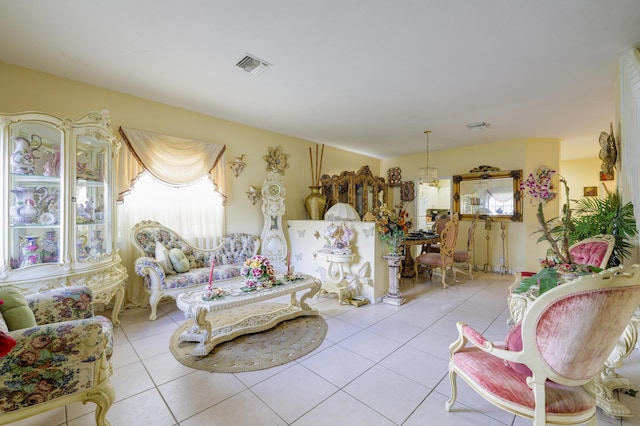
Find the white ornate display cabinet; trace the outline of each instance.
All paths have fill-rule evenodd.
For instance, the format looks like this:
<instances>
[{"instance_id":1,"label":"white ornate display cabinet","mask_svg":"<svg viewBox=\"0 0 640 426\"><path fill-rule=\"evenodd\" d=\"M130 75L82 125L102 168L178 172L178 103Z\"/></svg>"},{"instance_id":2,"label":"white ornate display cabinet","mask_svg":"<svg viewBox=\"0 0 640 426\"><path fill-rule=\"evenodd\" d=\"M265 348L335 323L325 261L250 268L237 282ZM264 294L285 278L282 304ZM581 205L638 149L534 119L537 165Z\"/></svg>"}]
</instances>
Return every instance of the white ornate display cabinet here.
<instances>
[{"instance_id":1,"label":"white ornate display cabinet","mask_svg":"<svg viewBox=\"0 0 640 426\"><path fill-rule=\"evenodd\" d=\"M127 273L116 248L115 191L114 159L121 144L110 127L108 111L89 113L78 120L63 119L43 113L29 112L13 114L0 114L0 129L2 200L0 211L0 285L16 285L29 292L74 285L87 285L93 291L95 303L107 305L113 299L112 322L118 326L118 315L122 307Z\"/></svg>"}]
</instances>

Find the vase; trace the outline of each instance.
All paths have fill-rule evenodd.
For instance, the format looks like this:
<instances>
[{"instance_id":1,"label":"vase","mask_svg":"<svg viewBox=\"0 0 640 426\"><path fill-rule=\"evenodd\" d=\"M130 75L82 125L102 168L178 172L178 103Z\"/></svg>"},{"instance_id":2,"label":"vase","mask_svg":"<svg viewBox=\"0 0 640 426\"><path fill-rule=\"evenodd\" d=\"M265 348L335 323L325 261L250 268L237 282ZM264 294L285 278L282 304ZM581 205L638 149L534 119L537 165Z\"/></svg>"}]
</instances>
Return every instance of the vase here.
<instances>
[{"instance_id":1,"label":"vase","mask_svg":"<svg viewBox=\"0 0 640 426\"><path fill-rule=\"evenodd\" d=\"M40 187L36 188L32 187L17 187L10 190L15 195L15 204L9 209L13 224L30 224L35 223L40 214L40 210L38 206L40 199L47 196L48 192L45 187Z\"/></svg>"},{"instance_id":2,"label":"vase","mask_svg":"<svg viewBox=\"0 0 640 426\"><path fill-rule=\"evenodd\" d=\"M91 240L91 254L95 255L97 254L104 253L104 239L101 235L101 230L94 230L93 232L93 236Z\"/></svg>"},{"instance_id":3,"label":"vase","mask_svg":"<svg viewBox=\"0 0 640 426\"><path fill-rule=\"evenodd\" d=\"M404 240L404 236L389 236L386 242L387 247L389 256L401 256L404 254L402 248L402 244Z\"/></svg>"},{"instance_id":4,"label":"vase","mask_svg":"<svg viewBox=\"0 0 640 426\"><path fill-rule=\"evenodd\" d=\"M23 236L20 244L21 252L21 262L20 267L23 267L36 264L41 263L40 257L40 253L38 243L38 236Z\"/></svg>"},{"instance_id":5,"label":"vase","mask_svg":"<svg viewBox=\"0 0 640 426\"><path fill-rule=\"evenodd\" d=\"M320 193L321 186L309 186L311 193L304 199L306 212L309 219L314 220L322 220L324 216L325 209L327 201L326 197Z\"/></svg>"},{"instance_id":6,"label":"vase","mask_svg":"<svg viewBox=\"0 0 640 426\"><path fill-rule=\"evenodd\" d=\"M41 244L42 259L43 263L54 263L58 262L59 258L58 253L58 236L56 230L49 230L51 231L46 231Z\"/></svg>"},{"instance_id":7,"label":"vase","mask_svg":"<svg viewBox=\"0 0 640 426\"><path fill-rule=\"evenodd\" d=\"M90 255L89 251L87 247L87 237L84 235L80 235L80 236L76 238L76 258L79 260L86 260L89 256Z\"/></svg>"}]
</instances>

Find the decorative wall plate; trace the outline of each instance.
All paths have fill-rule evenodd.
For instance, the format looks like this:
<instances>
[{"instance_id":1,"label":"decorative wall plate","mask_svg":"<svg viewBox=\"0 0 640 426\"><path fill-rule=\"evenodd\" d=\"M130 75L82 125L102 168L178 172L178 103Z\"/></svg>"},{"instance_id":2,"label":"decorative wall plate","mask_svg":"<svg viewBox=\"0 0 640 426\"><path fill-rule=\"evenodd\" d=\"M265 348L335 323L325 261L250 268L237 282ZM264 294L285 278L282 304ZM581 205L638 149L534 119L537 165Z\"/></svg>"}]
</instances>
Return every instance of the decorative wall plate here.
<instances>
[{"instance_id":1,"label":"decorative wall plate","mask_svg":"<svg viewBox=\"0 0 640 426\"><path fill-rule=\"evenodd\" d=\"M394 167L389 169L388 170L388 176L389 186L393 187L400 186L401 184L401 169L398 167Z\"/></svg>"},{"instance_id":2,"label":"decorative wall plate","mask_svg":"<svg viewBox=\"0 0 640 426\"><path fill-rule=\"evenodd\" d=\"M404 181L406 182L402 182L401 186L400 195L401 201L409 202L414 200L415 198L415 191L414 182L412 181Z\"/></svg>"},{"instance_id":3,"label":"decorative wall plate","mask_svg":"<svg viewBox=\"0 0 640 426\"><path fill-rule=\"evenodd\" d=\"M51 213L50 212L46 212L41 214L39 218L39 222L44 225L50 225L55 224L56 220L55 216Z\"/></svg>"}]
</instances>

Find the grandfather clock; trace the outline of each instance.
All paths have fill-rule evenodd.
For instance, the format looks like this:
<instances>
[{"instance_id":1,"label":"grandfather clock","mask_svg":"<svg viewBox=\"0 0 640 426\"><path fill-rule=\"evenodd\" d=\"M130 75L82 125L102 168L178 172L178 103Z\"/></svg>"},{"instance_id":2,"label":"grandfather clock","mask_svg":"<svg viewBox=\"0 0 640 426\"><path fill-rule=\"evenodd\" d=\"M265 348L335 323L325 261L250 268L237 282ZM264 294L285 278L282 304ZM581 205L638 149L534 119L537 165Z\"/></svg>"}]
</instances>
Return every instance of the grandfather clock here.
<instances>
[{"instance_id":1,"label":"grandfather clock","mask_svg":"<svg viewBox=\"0 0 640 426\"><path fill-rule=\"evenodd\" d=\"M264 183L262 189L262 210L264 217L264 224L261 236L261 254L269 259L277 272L282 273L286 273L287 266L285 262L288 250L287 244L282 227L282 217L285 212L285 201L286 189L284 186L281 173L271 171Z\"/></svg>"}]
</instances>

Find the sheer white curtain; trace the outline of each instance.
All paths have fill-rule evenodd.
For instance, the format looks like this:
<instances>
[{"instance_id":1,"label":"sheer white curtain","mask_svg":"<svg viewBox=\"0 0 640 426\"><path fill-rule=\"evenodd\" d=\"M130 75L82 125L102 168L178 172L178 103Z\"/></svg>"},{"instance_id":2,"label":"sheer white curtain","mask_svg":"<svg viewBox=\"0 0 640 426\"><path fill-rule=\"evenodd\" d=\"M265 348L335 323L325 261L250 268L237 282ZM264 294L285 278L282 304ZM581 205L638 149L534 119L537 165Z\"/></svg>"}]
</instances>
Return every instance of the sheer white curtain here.
<instances>
[{"instance_id":1,"label":"sheer white curtain","mask_svg":"<svg viewBox=\"0 0 640 426\"><path fill-rule=\"evenodd\" d=\"M199 247L210 248L217 244L224 231L223 197L215 191L212 183L206 176L192 185L180 187L172 187L153 178L149 172L144 172L137 181L134 187L124 198L124 202L118 205L118 238L121 257L129 273L127 289L126 304L130 306L146 306L149 298L144 291L141 277L135 274L133 263L139 255L130 243L131 231L134 225L143 220L154 220L174 230L189 242Z\"/></svg>"},{"instance_id":2,"label":"sheer white curtain","mask_svg":"<svg viewBox=\"0 0 640 426\"><path fill-rule=\"evenodd\" d=\"M148 300L141 278L135 274L133 266L135 259L140 255L132 245L130 236L133 226L143 220L154 220L172 229L189 242L199 247L207 248L215 246L224 232L224 206L226 199L224 192L224 145L175 137L139 130L120 127L119 132L125 143L118 155L117 187L118 197L118 244L122 261L129 274L124 306L147 306Z\"/></svg>"},{"instance_id":3,"label":"sheer white curtain","mask_svg":"<svg viewBox=\"0 0 640 426\"><path fill-rule=\"evenodd\" d=\"M621 76L620 80L621 102L621 133L620 137L621 153L621 167L627 180L622 184L626 184L631 196L631 201L634 206L635 217L640 220L640 123L640 49L632 49L621 55Z\"/></svg>"}]
</instances>

